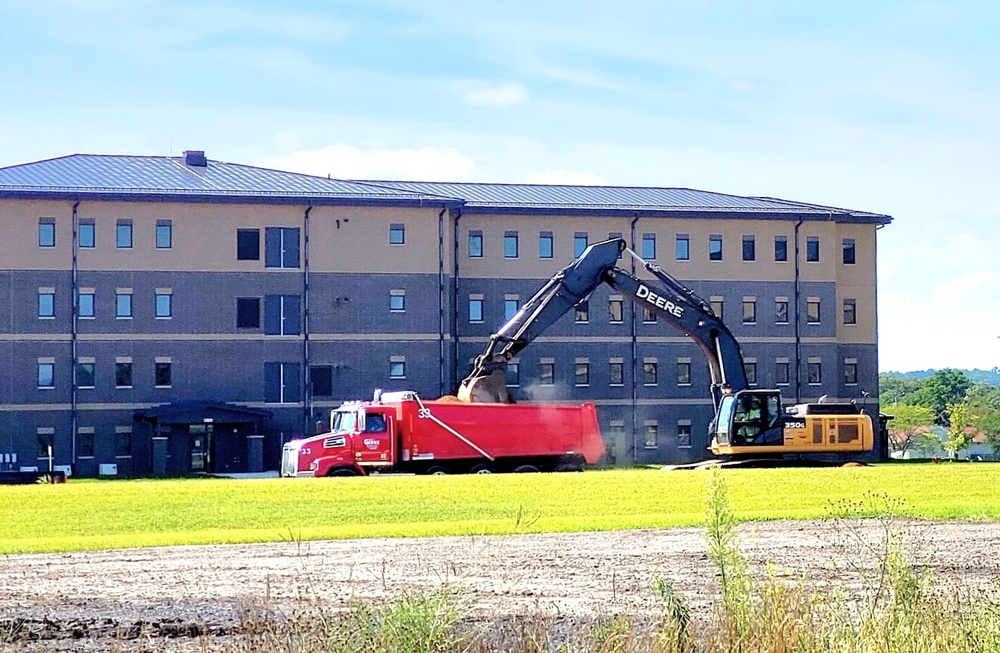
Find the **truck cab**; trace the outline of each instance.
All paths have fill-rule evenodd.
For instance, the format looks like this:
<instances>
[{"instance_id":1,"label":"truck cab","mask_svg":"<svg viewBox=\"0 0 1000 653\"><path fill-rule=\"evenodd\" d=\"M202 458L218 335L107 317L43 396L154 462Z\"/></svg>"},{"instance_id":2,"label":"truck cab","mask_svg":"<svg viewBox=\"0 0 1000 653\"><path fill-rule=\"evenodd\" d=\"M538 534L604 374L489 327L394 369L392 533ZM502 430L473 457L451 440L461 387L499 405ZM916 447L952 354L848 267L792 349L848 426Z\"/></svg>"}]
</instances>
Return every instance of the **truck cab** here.
<instances>
[{"instance_id":1,"label":"truck cab","mask_svg":"<svg viewBox=\"0 0 1000 653\"><path fill-rule=\"evenodd\" d=\"M330 432L287 443L284 448L283 455L282 476L343 476L368 474L375 469L391 467L395 461L395 420L390 407L365 406L358 402L345 404L331 412Z\"/></svg>"}]
</instances>

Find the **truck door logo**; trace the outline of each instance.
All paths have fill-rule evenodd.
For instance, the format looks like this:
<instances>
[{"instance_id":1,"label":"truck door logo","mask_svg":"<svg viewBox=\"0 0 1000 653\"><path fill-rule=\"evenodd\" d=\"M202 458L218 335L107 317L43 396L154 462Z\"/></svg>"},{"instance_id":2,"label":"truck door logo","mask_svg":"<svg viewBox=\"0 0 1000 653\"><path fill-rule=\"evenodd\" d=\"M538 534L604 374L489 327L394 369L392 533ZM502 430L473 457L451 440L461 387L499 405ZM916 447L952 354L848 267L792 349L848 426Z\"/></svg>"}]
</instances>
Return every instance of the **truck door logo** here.
<instances>
[{"instance_id":1,"label":"truck door logo","mask_svg":"<svg viewBox=\"0 0 1000 653\"><path fill-rule=\"evenodd\" d=\"M381 443L379 439L373 438L365 438L362 443L370 450L374 450L378 449Z\"/></svg>"},{"instance_id":2,"label":"truck door logo","mask_svg":"<svg viewBox=\"0 0 1000 653\"><path fill-rule=\"evenodd\" d=\"M685 309L670 300L657 294L644 285L639 285L636 296L663 310L677 318L681 318Z\"/></svg>"}]
</instances>

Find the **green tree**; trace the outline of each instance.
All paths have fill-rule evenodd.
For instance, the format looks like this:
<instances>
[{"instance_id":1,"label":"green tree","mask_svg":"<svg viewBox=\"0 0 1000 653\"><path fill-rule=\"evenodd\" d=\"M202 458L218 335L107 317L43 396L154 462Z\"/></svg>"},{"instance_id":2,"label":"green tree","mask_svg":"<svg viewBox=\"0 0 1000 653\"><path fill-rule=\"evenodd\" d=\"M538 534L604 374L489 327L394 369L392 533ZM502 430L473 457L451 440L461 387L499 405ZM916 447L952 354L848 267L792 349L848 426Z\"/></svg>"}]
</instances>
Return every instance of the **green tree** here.
<instances>
[{"instance_id":1,"label":"green tree","mask_svg":"<svg viewBox=\"0 0 1000 653\"><path fill-rule=\"evenodd\" d=\"M898 404L893 408L888 408L887 412L895 418L889 422L890 438L890 447L893 451L906 452L912 448L921 449L926 449L926 443L921 442L926 436L922 433L922 429L933 426L935 421L935 414L929 407L907 404Z\"/></svg>"},{"instance_id":2,"label":"green tree","mask_svg":"<svg viewBox=\"0 0 1000 653\"><path fill-rule=\"evenodd\" d=\"M988 442L995 456L1000 457L1000 410L987 410L979 420L977 424L985 434Z\"/></svg>"},{"instance_id":3,"label":"green tree","mask_svg":"<svg viewBox=\"0 0 1000 653\"><path fill-rule=\"evenodd\" d=\"M883 412L892 413L891 408L902 402L906 402L910 395L922 388L923 380L904 377L894 373L881 373L879 377L879 389L880 407Z\"/></svg>"},{"instance_id":4,"label":"green tree","mask_svg":"<svg viewBox=\"0 0 1000 653\"><path fill-rule=\"evenodd\" d=\"M976 424L976 417L967 404L961 403L949 404L947 410L949 426L948 437L943 446L954 459L958 457L959 452L967 448L972 444L975 433L968 428Z\"/></svg>"},{"instance_id":5,"label":"green tree","mask_svg":"<svg viewBox=\"0 0 1000 653\"><path fill-rule=\"evenodd\" d=\"M922 384L921 388L908 397L908 402L929 407L934 411L937 423L943 426L949 425L949 405L962 403L971 384L963 371L954 369L938 370Z\"/></svg>"}]
</instances>

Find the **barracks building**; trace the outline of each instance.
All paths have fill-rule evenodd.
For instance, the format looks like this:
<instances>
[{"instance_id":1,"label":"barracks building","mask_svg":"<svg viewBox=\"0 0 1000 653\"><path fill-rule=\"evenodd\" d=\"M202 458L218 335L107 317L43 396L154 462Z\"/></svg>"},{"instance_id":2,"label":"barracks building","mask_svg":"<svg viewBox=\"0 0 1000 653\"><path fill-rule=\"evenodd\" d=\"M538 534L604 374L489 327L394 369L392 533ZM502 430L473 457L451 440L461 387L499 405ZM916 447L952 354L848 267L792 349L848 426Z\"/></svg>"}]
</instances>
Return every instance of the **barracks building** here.
<instances>
[{"instance_id":1,"label":"barracks building","mask_svg":"<svg viewBox=\"0 0 1000 653\"><path fill-rule=\"evenodd\" d=\"M330 409L344 401L371 398L374 389L415 391L427 399L453 393L492 333L546 281L590 244L615 235L709 301L740 340L751 385L779 388L788 403L828 398L857 401L874 413L877 409L876 234L888 216L784 200L675 188L567 186L336 180L212 160L190 150L180 157L77 155L0 168L0 470L61 468L79 476L251 472L277 469L283 442L325 429ZM687 462L708 458L706 429L712 416L707 362L691 340L603 287L520 353L509 369L508 384L517 400L595 402L611 464Z\"/></svg>"}]
</instances>

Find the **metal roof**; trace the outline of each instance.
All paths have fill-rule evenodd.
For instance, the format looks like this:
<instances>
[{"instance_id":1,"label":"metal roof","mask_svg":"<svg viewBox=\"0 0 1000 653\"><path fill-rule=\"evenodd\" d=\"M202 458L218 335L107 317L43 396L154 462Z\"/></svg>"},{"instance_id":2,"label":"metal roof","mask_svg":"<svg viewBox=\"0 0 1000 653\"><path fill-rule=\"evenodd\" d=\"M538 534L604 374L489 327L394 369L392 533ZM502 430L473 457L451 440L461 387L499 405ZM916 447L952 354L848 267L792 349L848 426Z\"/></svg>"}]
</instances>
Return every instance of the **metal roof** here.
<instances>
[{"instance_id":1,"label":"metal roof","mask_svg":"<svg viewBox=\"0 0 1000 653\"><path fill-rule=\"evenodd\" d=\"M422 197L422 193L211 160L207 160L205 166L185 165L185 157L76 154L32 163L0 168L0 194L129 195L138 197L191 196L260 198L265 197L418 201L422 199L441 204L442 198Z\"/></svg>"},{"instance_id":2,"label":"metal roof","mask_svg":"<svg viewBox=\"0 0 1000 653\"><path fill-rule=\"evenodd\" d=\"M528 212L555 215L575 214L710 217L745 216L749 213L759 218L803 219L831 219L885 224L892 220L886 215L764 197L749 197L684 188L397 181L341 180L205 159L202 152L194 152L204 165L186 165L186 156L144 156L79 154L0 168L0 197L120 199L130 201L219 201L339 203L458 206L469 212L504 214Z\"/></svg>"},{"instance_id":3,"label":"metal roof","mask_svg":"<svg viewBox=\"0 0 1000 653\"><path fill-rule=\"evenodd\" d=\"M682 212L795 214L804 215L849 217L887 223L892 219L886 215L772 198L742 196L684 188L651 187L587 186L445 182L364 181L360 183L441 196L464 198L466 209L500 210L518 208L558 212L603 210L618 212Z\"/></svg>"}]
</instances>

